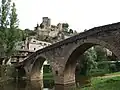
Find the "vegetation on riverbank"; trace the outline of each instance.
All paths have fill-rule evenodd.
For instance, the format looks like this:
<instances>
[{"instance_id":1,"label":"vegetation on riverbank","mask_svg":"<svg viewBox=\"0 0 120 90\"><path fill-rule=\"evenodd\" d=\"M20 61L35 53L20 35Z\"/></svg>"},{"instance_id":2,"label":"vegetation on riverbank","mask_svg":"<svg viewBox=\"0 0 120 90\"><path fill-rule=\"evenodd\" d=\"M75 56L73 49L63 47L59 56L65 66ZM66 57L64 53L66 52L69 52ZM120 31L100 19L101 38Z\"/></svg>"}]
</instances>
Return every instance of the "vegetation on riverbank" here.
<instances>
[{"instance_id":1,"label":"vegetation on riverbank","mask_svg":"<svg viewBox=\"0 0 120 90\"><path fill-rule=\"evenodd\" d=\"M108 74L107 75L100 77L95 77L91 78L90 82L91 80L91 82L89 86L85 86L79 89L82 90L120 90L119 87L120 89L120 72L116 73ZM78 88L77 90L79 90Z\"/></svg>"},{"instance_id":2,"label":"vegetation on riverbank","mask_svg":"<svg viewBox=\"0 0 120 90\"><path fill-rule=\"evenodd\" d=\"M106 74L103 76L91 77L93 78L88 77L88 78L84 76L79 78L82 78L77 80L82 81L78 83L80 84L79 85L77 90L119 90L120 86L119 87L120 83L120 72L116 72L114 73ZM54 82L52 73L45 73L43 77L44 81L46 82L46 81L53 84L53 82ZM86 79L87 80L82 80L82 79ZM86 84L85 81L88 81Z\"/></svg>"}]
</instances>

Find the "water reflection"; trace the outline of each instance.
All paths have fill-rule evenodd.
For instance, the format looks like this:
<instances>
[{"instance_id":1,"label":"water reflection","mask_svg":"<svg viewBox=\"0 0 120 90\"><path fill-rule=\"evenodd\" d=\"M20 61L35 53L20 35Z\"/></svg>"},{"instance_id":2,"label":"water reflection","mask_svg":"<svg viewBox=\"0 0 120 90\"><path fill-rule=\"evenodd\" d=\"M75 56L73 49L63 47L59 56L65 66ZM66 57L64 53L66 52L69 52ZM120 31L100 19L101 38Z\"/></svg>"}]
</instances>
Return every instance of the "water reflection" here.
<instances>
[{"instance_id":1,"label":"water reflection","mask_svg":"<svg viewBox=\"0 0 120 90\"><path fill-rule=\"evenodd\" d=\"M76 87L77 87L90 86L91 85L91 81L90 78L92 77L82 76L76 76Z\"/></svg>"},{"instance_id":2,"label":"water reflection","mask_svg":"<svg viewBox=\"0 0 120 90\"><path fill-rule=\"evenodd\" d=\"M31 81L33 82L28 81L26 82L27 84L25 88L25 89L22 90L43 90L43 82L39 81Z\"/></svg>"},{"instance_id":3,"label":"water reflection","mask_svg":"<svg viewBox=\"0 0 120 90\"><path fill-rule=\"evenodd\" d=\"M59 85L54 85L51 83L50 85L50 83L46 85L44 82L44 85L43 85L43 82L39 81L31 81L33 82L22 80L18 80L20 81L8 81L0 83L0 90L71 90L71 88L75 88L75 85L65 85L67 86ZM44 86L47 86L45 87L43 88L43 86Z\"/></svg>"},{"instance_id":4,"label":"water reflection","mask_svg":"<svg viewBox=\"0 0 120 90\"><path fill-rule=\"evenodd\" d=\"M65 86L61 85L54 85L54 81L52 80L37 81L33 81L29 82L31 81L21 80L14 80L3 82L0 83L0 90L75 90L76 87L81 87L85 85L90 85L90 77L80 76L81 77L76 77L76 86L75 84L63 85Z\"/></svg>"},{"instance_id":5,"label":"water reflection","mask_svg":"<svg viewBox=\"0 0 120 90\"><path fill-rule=\"evenodd\" d=\"M75 90L76 86L75 84L71 84L69 85L63 85L65 86L61 85L55 85L54 87L55 89L53 90Z\"/></svg>"}]
</instances>

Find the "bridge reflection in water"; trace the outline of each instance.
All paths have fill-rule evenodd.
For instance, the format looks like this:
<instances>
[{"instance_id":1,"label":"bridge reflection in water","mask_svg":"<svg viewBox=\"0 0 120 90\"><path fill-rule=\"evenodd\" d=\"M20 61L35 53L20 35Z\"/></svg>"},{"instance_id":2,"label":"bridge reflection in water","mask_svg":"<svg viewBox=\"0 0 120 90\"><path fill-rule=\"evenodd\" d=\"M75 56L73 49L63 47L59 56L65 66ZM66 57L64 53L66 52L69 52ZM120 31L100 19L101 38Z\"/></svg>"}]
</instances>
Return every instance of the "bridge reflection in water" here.
<instances>
[{"instance_id":1,"label":"bridge reflection in water","mask_svg":"<svg viewBox=\"0 0 120 90\"><path fill-rule=\"evenodd\" d=\"M20 80L18 81L9 81L0 83L0 90L75 90L76 89L76 85L73 85L73 84L62 86L64 85L54 85L54 83L50 81L45 81L43 86L43 82L39 81L33 81L29 82L31 81ZM78 86L78 81L77 84Z\"/></svg>"}]
</instances>

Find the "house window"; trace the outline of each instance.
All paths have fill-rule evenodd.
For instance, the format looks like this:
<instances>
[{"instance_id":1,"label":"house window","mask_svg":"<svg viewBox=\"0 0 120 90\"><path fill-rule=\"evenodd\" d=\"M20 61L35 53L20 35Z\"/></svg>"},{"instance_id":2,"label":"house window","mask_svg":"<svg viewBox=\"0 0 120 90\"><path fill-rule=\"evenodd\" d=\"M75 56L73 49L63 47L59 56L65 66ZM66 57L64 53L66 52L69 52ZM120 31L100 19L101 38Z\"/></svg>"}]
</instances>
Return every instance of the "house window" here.
<instances>
[{"instance_id":1,"label":"house window","mask_svg":"<svg viewBox=\"0 0 120 90\"><path fill-rule=\"evenodd\" d=\"M36 48L33 49L36 50Z\"/></svg>"},{"instance_id":2,"label":"house window","mask_svg":"<svg viewBox=\"0 0 120 90\"><path fill-rule=\"evenodd\" d=\"M32 41L35 42L37 41Z\"/></svg>"},{"instance_id":3,"label":"house window","mask_svg":"<svg viewBox=\"0 0 120 90\"><path fill-rule=\"evenodd\" d=\"M41 45L42 45L42 43L38 43Z\"/></svg>"},{"instance_id":4,"label":"house window","mask_svg":"<svg viewBox=\"0 0 120 90\"><path fill-rule=\"evenodd\" d=\"M21 49L24 49L25 47L26 46L21 46Z\"/></svg>"},{"instance_id":5,"label":"house window","mask_svg":"<svg viewBox=\"0 0 120 90\"><path fill-rule=\"evenodd\" d=\"M47 45L45 42L44 45Z\"/></svg>"},{"instance_id":6,"label":"house window","mask_svg":"<svg viewBox=\"0 0 120 90\"><path fill-rule=\"evenodd\" d=\"M55 71L55 72L58 77L58 71Z\"/></svg>"}]
</instances>

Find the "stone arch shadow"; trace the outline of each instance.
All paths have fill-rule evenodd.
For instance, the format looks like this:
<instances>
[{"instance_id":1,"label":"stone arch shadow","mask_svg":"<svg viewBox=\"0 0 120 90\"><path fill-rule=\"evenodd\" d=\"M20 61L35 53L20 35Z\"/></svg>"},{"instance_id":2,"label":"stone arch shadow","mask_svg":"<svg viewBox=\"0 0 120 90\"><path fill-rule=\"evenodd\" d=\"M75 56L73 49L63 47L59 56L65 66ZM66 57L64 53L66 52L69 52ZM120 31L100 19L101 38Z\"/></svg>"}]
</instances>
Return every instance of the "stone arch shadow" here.
<instances>
[{"instance_id":1,"label":"stone arch shadow","mask_svg":"<svg viewBox=\"0 0 120 90\"><path fill-rule=\"evenodd\" d=\"M102 40L94 39L88 39L83 42L80 42L80 44L78 43L79 44L75 46L70 55L67 61L66 61L63 73L64 73L64 83L67 84L71 83L75 83L75 75L76 65L77 61L80 56L81 55L87 50L93 46L98 45L99 45L110 50L110 52L111 50L113 54L119 59L120 59L119 53L120 53L120 51L118 51L116 47L111 45L108 43Z\"/></svg>"}]
</instances>

